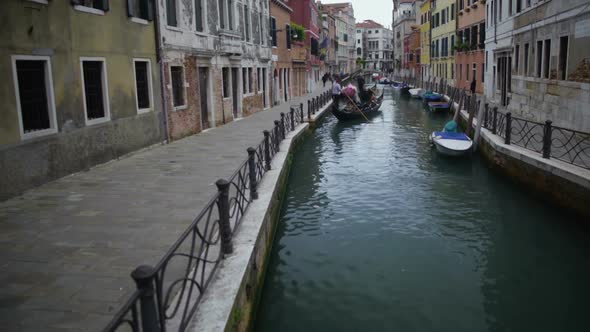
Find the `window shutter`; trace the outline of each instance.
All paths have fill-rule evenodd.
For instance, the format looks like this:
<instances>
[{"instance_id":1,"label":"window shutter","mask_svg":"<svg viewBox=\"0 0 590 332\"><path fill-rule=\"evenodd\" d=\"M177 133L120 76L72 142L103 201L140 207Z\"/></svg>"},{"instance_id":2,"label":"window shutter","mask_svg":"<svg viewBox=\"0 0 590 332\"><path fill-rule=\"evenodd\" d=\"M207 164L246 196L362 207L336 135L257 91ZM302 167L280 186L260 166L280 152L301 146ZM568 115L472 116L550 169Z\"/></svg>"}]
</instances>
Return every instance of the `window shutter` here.
<instances>
[{"instance_id":1,"label":"window shutter","mask_svg":"<svg viewBox=\"0 0 590 332\"><path fill-rule=\"evenodd\" d=\"M100 0L100 5L102 10L106 12L107 11L109 11L109 0Z\"/></svg>"},{"instance_id":2,"label":"window shutter","mask_svg":"<svg viewBox=\"0 0 590 332\"><path fill-rule=\"evenodd\" d=\"M147 4L147 20L149 21L153 21L154 19L154 0L146 0Z\"/></svg>"},{"instance_id":3,"label":"window shutter","mask_svg":"<svg viewBox=\"0 0 590 332\"><path fill-rule=\"evenodd\" d=\"M133 0L127 0L127 13L128 17L134 17L135 15L133 5Z\"/></svg>"}]
</instances>

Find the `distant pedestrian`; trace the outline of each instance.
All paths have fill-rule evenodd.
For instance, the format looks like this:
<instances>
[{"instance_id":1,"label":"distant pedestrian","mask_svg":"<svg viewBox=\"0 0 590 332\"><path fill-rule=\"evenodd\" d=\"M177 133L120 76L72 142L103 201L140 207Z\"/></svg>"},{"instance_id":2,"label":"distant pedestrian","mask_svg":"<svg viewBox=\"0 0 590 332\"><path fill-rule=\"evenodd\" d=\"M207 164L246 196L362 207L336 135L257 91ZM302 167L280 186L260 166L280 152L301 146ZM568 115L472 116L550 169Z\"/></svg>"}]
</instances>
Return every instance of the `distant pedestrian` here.
<instances>
[{"instance_id":1,"label":"distant pedestrian","mask_svg":"<svg viewBox=\"0 0 590 332\"><path fill-rule=\"evenodd\" d=\"M327 79L328 79L327 75L329 74L325 73L322 77L323 87L325 87Z\"/></svg>"},{"instance_id":2,"label":"distant pedestrian","mask_svg":"<svg viewBox=\"0 0 590 332\"><path fill-rule=\"evenodd\" d=\"M475 95L476 87L476 81L474 77L473 79L470 86L470 90L472 95Z\"/></svg>"}]
</instances>

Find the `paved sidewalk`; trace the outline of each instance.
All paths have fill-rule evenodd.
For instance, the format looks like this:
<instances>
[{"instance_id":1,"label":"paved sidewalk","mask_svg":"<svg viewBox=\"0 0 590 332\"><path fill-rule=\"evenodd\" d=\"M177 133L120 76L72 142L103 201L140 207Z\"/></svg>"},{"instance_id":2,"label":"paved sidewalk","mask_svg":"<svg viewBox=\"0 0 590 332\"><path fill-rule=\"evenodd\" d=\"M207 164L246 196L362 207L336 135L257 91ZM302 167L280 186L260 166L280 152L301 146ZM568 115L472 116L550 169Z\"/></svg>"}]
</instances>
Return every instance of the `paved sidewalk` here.
<instances>
[{"instance_id":1,"label":"paved sidewalk","mask_svg":"<svg viewBox=\"0 0 590 332\"><path fill-rule=\"evenodd\" d=\"M0 204L0 327L8 331L97 331L102 329L135 288L129 275L133 268L141 264L155 265L216 191L215 180L230 176L247 156L246 149L260 142L263 138L262 131L271 128L282 112L288 112L289 106L303 102L307 112L307 98L295 98L291 102L168 145L159 146L113 162L47 184ZM318 88L313 97L329 88Z\"/></svg>"}]
</instances>

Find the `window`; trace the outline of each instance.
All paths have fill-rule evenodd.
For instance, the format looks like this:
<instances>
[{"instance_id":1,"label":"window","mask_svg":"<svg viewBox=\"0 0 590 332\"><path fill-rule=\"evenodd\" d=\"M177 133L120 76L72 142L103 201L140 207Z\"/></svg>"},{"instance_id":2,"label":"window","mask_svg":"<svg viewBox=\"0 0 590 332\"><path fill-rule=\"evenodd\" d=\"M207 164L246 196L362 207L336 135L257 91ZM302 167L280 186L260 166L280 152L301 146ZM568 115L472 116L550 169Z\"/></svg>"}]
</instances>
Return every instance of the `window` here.
<instances>
[{"instance_id":1,"label":"window","mask_svg":"<svg viewBox=\"0 0 590 332\"><path fill-rule=\"evenodd\" d=\"M379 59L379 53L377 53L379 52L375 53L375 59Z\"/></svg>"},{"instance_id":2,"label":"window","mask_svg":"<svg viewBox=\"0 0 590 332\"><path fill-rule=\"evenodd\" d=\"M524 46L524 50L523 61L524 61L523 66L523 75L528 75L529 71L529 44L527 43L526 42Z\"/></svg>"},{"instance_id":3,"label":"window","mask_svg":"<svg viewBox=\"0 0 590 332\"><path fill-rule=\"evenodd\" d=\"M234 28L234 13L232 0L227 0L227 20L228 18L227 24L227 28L231 30L235 29Z\"/></svg>"},{"instance_id":4,"label":"window","mask_svg":"<svg viewBox=\"0 0 590 332\"><path fill-rule=\"evenodd\" d=\"M511 16L512 15L513 5L512 0L509 0L508 3L508 16ZM520 0L516 0L518 1Z\"/></svg>"},{"instance_id":5,"label":"window","mask_svg":"<svg viewBox=\"0 0 590 332\"><path fill-rule=\"evenodd\" d=\"M218 10L220 27L221 29L225 29L226 28L225 21L225 16L226 18L225 11L225 1L227 0L218 0Z\"/></svg>"},{"instance_id":6,"label":"window","mask_svg":"<svg viewBox=\"0 0 590 332\"><path fill-rule=\"evenodd\" d=\"M520 51L520 45L516 45L515 48L515 58L514 69L516 74L518 75L519 73L519 69Z\"/></svg>"},{"instance_id":7,"label":"window","mask_svg":"<svg viewBox=\"0 0 590 332\"><path fill-rule=\"evenodd\" d=\"M251 40L250 27L250 20L251 14L249 8L250 7L246 4L244 4L244 21L245 31L244 29L245 35L245 39L246 41L250 41Z\"/></svg>"},{"instance_id":8,"label":"window","mask_svg":"<svg viewBox=\"0 0 590 332\"><path fill-rule=\"evenodd\" d=\"M537 59L536 68L536 77L541 77L542 63L542 50L543 42L541 41L537 41L536 54L536 61Z\"/></svg>"},{"instance_id":9,"label":"window","mask_svg":"<svg viewBox=\"0 0 590 332\"><path fill-rule=\"evenodd\" d=\"M559 75L559 79L563 80L567 80L567 65L568 55L569 37L567 36L561 36L560 39L559 62L559 69L558 67Z\"/></svg>"},{"instance_id":10,"label":"window","mask_svg":"<svg viewBox=\"0 0 590 332\"><path fill-rule=\"evenodd\" d=\"M368 34L372 34L372 31L370 30L368 30Z\"/></svg>"},{"instance_id":11,"label":"window","mask_svg":"<svg viewBox=\"0 0 590 332\"><path fill-rule=\"evenodd\" d=\"M466 45L471 45L470 38L470 28L466 28L464 31L463 38L464 36L464 43L468 44Z\"/></svg>"},{"instance_id":12,"label":"window","mask_svg":"<svg viewBox=\"0 0 590 332\"><path fill-rule=\"evenodd\" d=\"M72 5L73 3L76 9L92 13L99 14L104 14L104 12L109 10L109 0L72 0ZM97 11L87 10L85 8L93 9Z\"/></svg>"},{"instance_id":13,"label":"window","mask_svg":"<svg viewBox=\"0 0 590 332\"><path fill-rule=\"evenodd\" d=\"M177 12L176 1L178 0L166 0L166 9L167 21L167 25L170 26L176 27L177 25Z\"/></svg>"},{"instance_id":14,"label":"window","mask_svg":"<svg viewBox=\"0 0 590 332\"><path fill-rule=\"evenodd\" d=\"M147 59L133 59L134 67L134 74L136 86L136 104L138 113L149 111L151 107L152 103L152 92L151 69L151 62Z\"/></svg>"},{"instance_id":15,"label":"window","mask_svg":"<svg viewBox=\"0 0 590 332\"><path fill-rule=\"evenodd\" d=\"M259 13L259 22L258 27L259 25L259 31L260 41L261 45L265 45L265 42L266 38L264 38L263 25L263 17L262 13Z\"/></svg>"},{"instance_id":16,"label":"window","mask_svg":"<svg viewBox=\"0 0 590 332\"><path fill-rule=\"evenodd\" d=\"M23 139L49 134L57 132L55 113L55 109L50 58L42 56L12 56L13 75L21 135Z\"/></svg>"},{"instance_id":17,"label":"window","mask_svg":"<svg viewBox=\"0 0 590 332\"><path fill-rule=\"evenodd\" d=\"M446 22L446 15L445 13L446 9L443 9L441 13L442 19L442 23L440 23L444 25Z\"/></svg>"},{"instance_id":18,"label":"window","mask_svg":"<svg viewBox=\"0 0 590 332\"><path fill-rule=\"evenodd\" d=\"M248 91L249 93L253 93L254 91L253 74L253 68L248 68L247 73L248 71L248 77L247 75L248 83Z\"/></svg>"},{"instance_id":19,"label":"window","mask_svg":"<svg viewBox=\"0 0 590 332\"><path fill-rule=\"evenodd\" d=\"M257 68L257 92L263 91L262 90L262 83L261 68Z\"/></svg>"},{"instance_id":20,"label":"window","mask_svg":"<svg viewBox=\"0 0 590 332\"><path fill-rule=\"evenodd\" d=\"M485 49L485 23L480 23L479 26L479 48L481 49Z\"/></svg>"},{"instance_id":21,"label":"window","mask_svg":"<svg viewBox=\"0 0 590 332\"><path fill-rule=\"evenodd\" d=\"M517 0L516 3L516 13L520 13L522 9L521 3L522 5L522 0Z\"/></svg>"},{"instance_id":22,"label":"window","mask_svg":"<svg viewBox=\"0 0 590 332\"><path fill-rule=\"evenodd\" d=\"M544 41L544 51L543 64L544 66L543 70L543 74L544 78L549 79L550 77L550 59L551 41L552 40L548 39Z\"/></svg>"},{"instance_id":23,"label":"window","mask_svg":"<svg viewBox=\"0 0 590 332\"><path fill-rule=\"evenodd\" d=\"M196 31L201 32L205 31L204 30L203 17L203 5L202 0L195 0L195 5L194 3L195 9L195 25Z\"/></svg>"},{"instance_id":24,"label":"window","mask_svg":"<svg viewBox=\"0 0 590 332\"><path fill-rule=\"evenodd\" d=\"M273 17L271 17L271 21L270 22L271 26L272 44L273 47L277 47L277 36L276 23L276 19Z\"/></svg>"},{"instance_id":25,"label":"window","mask_svg":"<svg viewBox=\"0 0 590 332\"><path fill-rule=\"evenodd\" d=\"M359 48L357 48L357 55L360 55L358 56L362 55L362 50L359 46Z\"/></svg>"},{"instance_id":26,"label":"window","mask_svg":"<svg viewBox=\"0 0 590 332\"><path fill-rule=\"evenodd\" d=\"M477 67L476 63L473 63L472 66L472 79L475 80L476 80L477 74L476 76Z\"/></svg>"},{"instance_id":27,"label":"window","mask_svg":"<svg viewBox=\"0 0 590 332\"><path fill-rule=\"evenodd\" d=\"M86 124L89 125L106 121L110 119L108 103L108 96L106 68L106 64L104 58L81 58L83 92L83 98L86 116Z\"/></svg>"},{"instance_id":28,"label":"window","mask_svg":"<svg viewBox=\"0 0 590 332\"><path fill-rule=\"evenodd\" d=\"M242 68L242 90L243 94L247 94L248 92L248 73L247 68Z\"/></svg>"},{"instance_id":29,"label":"window","mask_svg":"<svg viewBox=\"0 0 590 332\"><path fill-rule=\"evenodd\" d=\"M451 10L450 19L453 20L454 20L455 16L454 18L455 12L455 4L453 4L455 3L451 4Z\"/></svg>"},{"instance_id":30,"label":"window","mask_svg":"<svg viewBox=\"0 0 590 332\"><path fill-rule=\"evenodd\" d=\"M498 8L498 22L501 22L502 20L502 0L496 0L499 1Z\"/></svg>"},{"instance_id":31,"label":"window","mask_svg":"<svg viewBox=\"0 0 590 332\"><path fill-rule=\"evenodd\" d=\"M148 21L153 21L153 6L149 0L127 0L127 6L128 16L133 18L137 18Z\"/></svg>"},{"instance_id":32,"label":"window","mask_svg":"<svg viewBox=\"0 0 590 332\"><path fill-rule=\"evenodd\" d=\"M455 54L454 53L454 48L455 40L455 36L453 35L451 35L451 45L450 43L451 55Z\"/></svg>"},{"instance_id":33,"label":"window","mask_svg":"<svg viewBox=\"0 0 590 332\"><path fill-rule=\"evenodd\" d=\"M463 10L464 6L464 0L459 0L459 10Z\"/></svg>"},{"instance_id":34,"label":"window","mask_svg":"<svg viewBox=\"0 0 590 332\"><path fill-rule=\"evenodd\" d=\"M458 72L459 80L463 79L462 78L462 64L459 64L459 68Z\"/></svg>"},{"instance_id":35,"label":"window","mask_svg":"<svg viewBox=\"0 0 590 332\"><path fill-rule=\"evenodd\" d=\"M471 28L471 35L472 33L471 40L471 50L473 50L477 49L478 27L479 26L475 25Z\"/></svg>"},{"instance_id":36,"label":"window","mask_svg":"<svg viewBox=\"0 0 590 332\"><path fill-rule=\"evenodd\" d=\"M230 75L229 68L227 67L223 67L222 70L222 74L223 96L224 98L228 98L230 95Z\"/></svg>"},{"instance_id":37,"label":"window","mask_svg":"<svg viewBox=\"0 0 590 332\"><path fill-rule=\"evenodd\" d=\"M181 66L170 66L171 78L172 87L173 105L176 110L185 106L185 99L184 95L185 89L183 67Z\"/></svg>"},{"instance_id":38,"label":"window","mask_svg":"<svg viewBox=\"0 0 590 332\"><path fill-rule=\"evenodd\" d=\"M470 80L469 75L469 67L467 63L465 67L466 80L468 81Z\"/></svg>"},{"instance_id":39,"label":"window","mask_svg":"<svg viewBox=\"0 0 590 332\"><path fill-rule=\"evenodd\" d=\"M286 37L287 49L291 49L291 29L289 24L287 24L285 29Z\"/></svg>"},{"instance_id":40,"label":"window","mask_svg":"<svg viewBox=\"0 0 590 332\"><path fill-rule=\"evenodd\" d=\"M485 76L484 63L482 63L481 66L481 78L482 84L485 80Z\"/></svg>"}]
</instances>

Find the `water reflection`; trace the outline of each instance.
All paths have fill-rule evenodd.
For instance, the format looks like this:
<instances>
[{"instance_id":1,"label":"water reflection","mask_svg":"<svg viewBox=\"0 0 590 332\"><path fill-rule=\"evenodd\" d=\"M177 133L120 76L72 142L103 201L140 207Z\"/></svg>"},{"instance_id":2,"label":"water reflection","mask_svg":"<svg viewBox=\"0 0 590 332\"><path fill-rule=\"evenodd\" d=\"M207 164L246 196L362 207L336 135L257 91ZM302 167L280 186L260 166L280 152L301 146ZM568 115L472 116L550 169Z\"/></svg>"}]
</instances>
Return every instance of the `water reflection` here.
<instances>
[{"instance_id":1,"label":"water reflection","mask_svg":"<svg viewBox=\"0 0 590 332\"><path fill-rule=\"evenodd\" d=\"M589 287L584 284L590 277L587 261L590 249L585 240L588 232L563 221L576 218L563 214L532 197L526 190L491 172L477 155L456 159L441 157L431 148L428 138L429 132L441 128L451 115L434 116L425 112L422 105L414 100L404 100L389 94L383 104L383 114L368 122L340 123L332 118L327 119L296 153L273 249L256 325L257 331L361 331L384 330L420 331L516 331L525 330L546 331L583 329L585 319L583 313Z\"/></svg>"}]
</instances>

